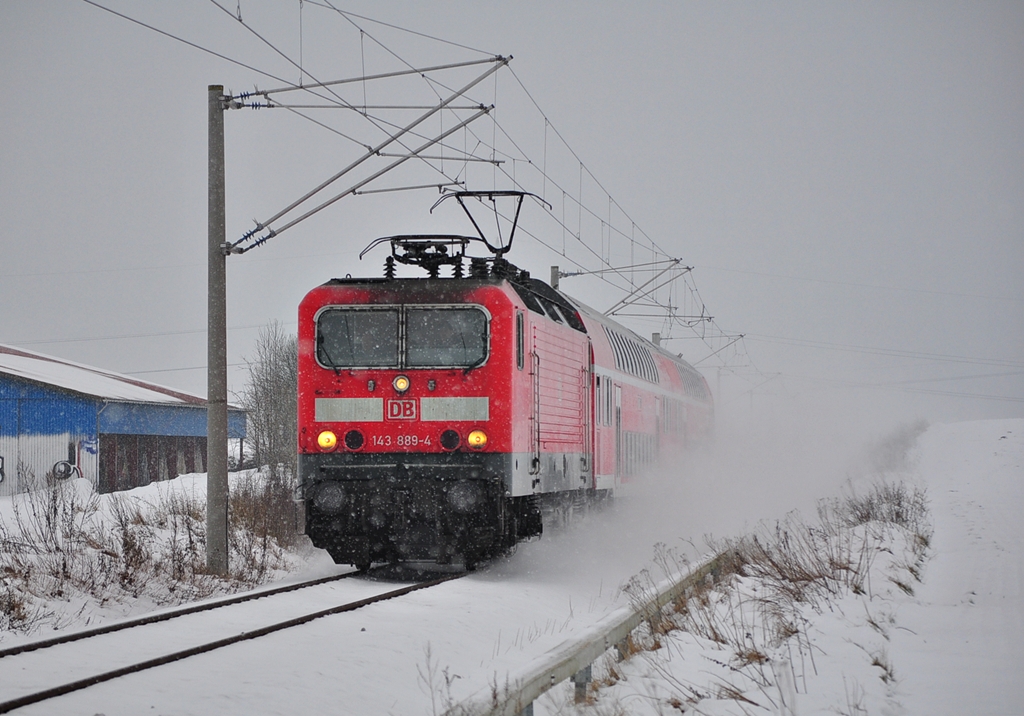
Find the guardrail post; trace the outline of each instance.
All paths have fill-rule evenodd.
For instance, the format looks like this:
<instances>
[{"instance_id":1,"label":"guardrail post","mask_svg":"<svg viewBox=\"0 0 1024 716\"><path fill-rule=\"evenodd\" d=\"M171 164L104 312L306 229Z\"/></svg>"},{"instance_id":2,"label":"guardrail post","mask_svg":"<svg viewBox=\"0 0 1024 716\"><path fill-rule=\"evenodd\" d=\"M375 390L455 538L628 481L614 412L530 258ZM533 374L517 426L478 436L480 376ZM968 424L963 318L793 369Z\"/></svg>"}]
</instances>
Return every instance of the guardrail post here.
<instances>
[{"instance_id":1,"label":"guardrail post","mask_svg":"<svg viewBox=\"0 0 1024 716\"><path fill-rule=\"evenodd\" d=\"M629 639L628 634L627 637L621 640L614 645L617 653L618 661L625 661L630 656Z\"/></svg>"},{"instance_id":2,"label":"guardrail post","mask_svg":"<svg viewBox=\"0 0 1024 716\"><path fill-rule=\"evenodd\" d=\"M532 702L526 706L519 712L518 716L534 716L533 702Z\"/></svg>"},{"instance_id":3,"label":"guardrail post","mask_svg":"<svg viewBox=\"0 0 1024 716\"><path fill-rule=\"evenodd\" d=\"M574 702L577 704L586 702L586 697L587 687L592 678L592 665L589 665L575 674L571 679L575 685L575 695Z\"/></svg>"}]
</instances>

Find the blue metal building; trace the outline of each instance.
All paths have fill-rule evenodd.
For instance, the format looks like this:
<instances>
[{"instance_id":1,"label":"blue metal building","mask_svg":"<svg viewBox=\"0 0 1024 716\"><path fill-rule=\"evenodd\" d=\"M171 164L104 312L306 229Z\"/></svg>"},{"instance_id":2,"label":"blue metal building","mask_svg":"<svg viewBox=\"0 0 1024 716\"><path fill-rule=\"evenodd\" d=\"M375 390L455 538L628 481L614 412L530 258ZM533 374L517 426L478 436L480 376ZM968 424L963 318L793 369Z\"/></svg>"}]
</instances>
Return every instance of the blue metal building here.
<instances>
[{"instance_id":1,"label":"blue metal building","mask_svg":"<svg viewBox=\"0 0 1024 716\"><path fill-rule=\"evenodd\" d=\"M75 474L91 480L101 492L122 490L206 469L206 399L107 371L35 353L0 345L0 496L40 486L47 480ZM240 440L245 436L245 411L233 408L229 410L229 438Z\"/></svg>"}]
</instances>

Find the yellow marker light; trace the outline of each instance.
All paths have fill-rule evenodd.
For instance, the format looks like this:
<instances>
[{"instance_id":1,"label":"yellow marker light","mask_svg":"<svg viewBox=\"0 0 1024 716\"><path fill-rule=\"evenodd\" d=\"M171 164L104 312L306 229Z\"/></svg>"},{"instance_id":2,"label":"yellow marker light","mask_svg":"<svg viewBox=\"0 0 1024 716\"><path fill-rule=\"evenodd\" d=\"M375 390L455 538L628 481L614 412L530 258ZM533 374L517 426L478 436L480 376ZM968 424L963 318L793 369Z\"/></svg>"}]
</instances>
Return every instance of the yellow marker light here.
<instances>
[{"instance_id":1,"label":"yellow marker light","mask_svg":"<svg viewBox=\"0 0 1024 716\"><path fill-rule=\"evenodd\" d=\"M326 451L333 450L337 445L337 436L332 431L322 431L317 438L317 443L321 450Z\"/></svg>"},{"instance_id":2,"label":"yellow marker light","mask_svg":"<svg viewBox=\"0 0 1024 716\"><path fill-rule=\"evenodd\" d=\"M478 449L482 449L486 444L488 439L485 433L481 430L472 430L467 437L467 443L471 448Z\"/></svg>"},{"instance_id":3,"label":"yellow marker light","mask_svg":"<svg viewBox=\"0 0 1024 716\"><path fill-rule=\"evenodd\" d=\"M393 386L396 391L400 393L406 392L410 386L410 379L404 375L397 375L393 382Z\"/></svg>"}]
</instances>

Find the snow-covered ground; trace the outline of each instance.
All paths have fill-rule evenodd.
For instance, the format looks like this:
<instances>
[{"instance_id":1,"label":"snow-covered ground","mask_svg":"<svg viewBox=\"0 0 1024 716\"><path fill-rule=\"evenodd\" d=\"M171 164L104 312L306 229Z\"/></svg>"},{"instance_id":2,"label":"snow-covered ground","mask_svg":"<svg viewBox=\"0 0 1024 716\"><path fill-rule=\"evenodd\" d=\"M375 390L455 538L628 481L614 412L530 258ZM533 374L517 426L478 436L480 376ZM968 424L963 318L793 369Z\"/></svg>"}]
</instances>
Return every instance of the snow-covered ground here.
<instances>
[{"instance_id":1,"label":"snow-covered ground","mask_svg":"<svg viewBox=\"0 0 1024 716\"><path fill-rule=\"evenodd\" d=\"M466 578L348 614L336 616L22 709L19 713L188 714L297 713L438 714L449 699L457 701L503 682L556 645L581 633L612 610L628 602L619 587L650 558L656 540L681 548L710 531L728 535L752 520L749 510L724 529L714 529L720 509L701 508L693 490L689 503L676 502L677 521L644 520L653 506L629 507L593 517L579 528L523 545L516 554ZM1024 419L933 426L920 438L904 478L925 487L931 503L933 533L921 582L913 582L911 595L892 585L873 584L869 595L843 594L829 608L803 611L811 652L792 651L788 660L775 653L765 672L772 682L763 692L778 703L779 683L794 694L795 713L898 714L1021 713L1024 694L1015 659L1024 634L1021 574L1024 551L1020 516L1024 500ZM672 648L681 661L636 657L620 665L622 680L598 693L593 713L643 713L652 689L678 689L679 663L695 670L692 679L714 677L715 644L673 633L681 640ZM570 687L560 687L537 703L537 713L573 713ZM756 713L751 703L715 700L693 713ZM337 571L324 555L313 555L289 579ZM772 519L785 504L761 500L762 516ZM0 683L19 678L0 658ZM818 481L818 497L828 496L834 483ZM338 603L347 598L346 581L337 584ZM742 494L741 486L722 483L722 491ZM903 545L894 545L892 559L902 556ZM267 622L278 620L268 605Z\"/></svg>"},{"instance_id":2,"label":"snow-covered ground","mask_svg":"<svg viewBox=\"0 0 1024 716\"><path fill-rule=\"evenodd\" d=\"M918 473L931 494L934 529L933 555L916 596L899 600L890 651L898 679L897 696L911 714L1024 714L1024 679L1019 657L1024 653L1024 420L1007 420L934 426L920 440Z\"/></svg>"},{"instance_id":3,"label":"snow-covered ground","mask_svg":"<svg viewBox=\"0 0 1024 716\"><path fill-rule=\"evenodd\" d=\"M661 637L661 649L639 653L626 662L604 664L594 675L615 683L594 693L590 705L572 707L572 686L565 685L538 702L536 713L639 714L691 713L700 714L929 714L1024 714L1024 680L1019 662L1024 635L1024 419L934 425L918 439L904 474L887 476L927 490L933 532L922 564L915 567L907 537L896 531L874 548L878 552L863 594L846 591L823 603L797 605L793 619L802 632L765 652L766 661L743 661L732 646L677 630ZM768 590L756 580L743 580L730 599L718 593L718 612L726 629L735 624L754 647L762 621L748 613L763 605ZM607 679L609 666L615 670L614 678Z\"/></svg>"},{"instance_id":4,"label":"snow-covered ground","mask_svg":"<svg viewBox=\"0 0 1024 716\"><path fill-rule=\"evenodd\" d=\"M257 584L288 578L291 572L308 568L302 554L280 548L275 540L262 540L251 531L239 530L232 535L233 579L220 580L205 574L205 475L192 474L126 491L99 495L87 479L73 479L42 490L0 498L0 568L0 646L9 646L57 630L87 626L150 612L156 609L243 590ZM262 475L249 470L230 475L235 497L253 493L251 488L265 484Z\"/></svg>"}]
</instances>

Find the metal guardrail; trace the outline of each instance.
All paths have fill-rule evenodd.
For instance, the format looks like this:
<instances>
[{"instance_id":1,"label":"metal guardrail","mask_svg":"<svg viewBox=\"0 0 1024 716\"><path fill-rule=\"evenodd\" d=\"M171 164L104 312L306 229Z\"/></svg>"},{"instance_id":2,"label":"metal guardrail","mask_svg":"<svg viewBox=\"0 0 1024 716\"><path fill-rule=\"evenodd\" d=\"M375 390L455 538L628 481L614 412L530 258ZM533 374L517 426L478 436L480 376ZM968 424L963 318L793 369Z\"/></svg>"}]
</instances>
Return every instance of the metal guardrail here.
<instances>
[{"instance_id":1,"label":"metal guardrail","mask_svg":"<svg viewBox=\"0 0 1024 716\"><path fill-rule=\"evenodd\" d=\"M664 582L658 586L657 594L645 603L620 608L599 621L580 636L560 644L517 676L510 678L507 686L499 692L494 688L479 693L446 711L444 716L532 716L534 701L550 689L571 677L576 685L577 695L584 693L591 678L591 665L612 647L618 647L620 658L626 654L625 644L628 637L639 625L660 615L661 609L709 577L714 578L722 569L727 559L727 554L717 554L697 563L681 578Z\"/></svg>"}]
</instances>

